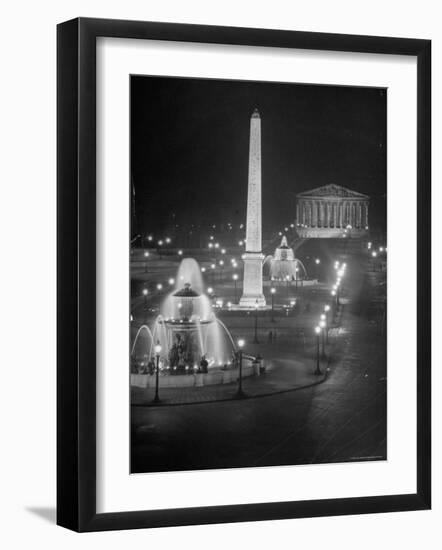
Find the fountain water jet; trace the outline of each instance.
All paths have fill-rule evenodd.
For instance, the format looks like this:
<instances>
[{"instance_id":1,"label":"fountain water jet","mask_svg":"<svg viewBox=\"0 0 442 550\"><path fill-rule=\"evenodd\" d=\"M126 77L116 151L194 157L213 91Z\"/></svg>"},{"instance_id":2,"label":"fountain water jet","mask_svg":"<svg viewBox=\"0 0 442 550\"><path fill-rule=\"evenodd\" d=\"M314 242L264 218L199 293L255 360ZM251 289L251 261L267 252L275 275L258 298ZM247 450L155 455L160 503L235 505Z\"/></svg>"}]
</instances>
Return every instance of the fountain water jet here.
<instances>
[{"instance_id":1,"label":"fountain water jet","mask_svg":"<svg viewBox=\"0 0 442 550\"><path fill-rule=\"evenodd\" d=\"M137 368L147 366L147 361L151 356L151 352L153 344L153 337L152 333L150 329L147 325L143 324L138 330L133 341L130 355L131 359L131 364Z\"/></svg>"}]
</instances>

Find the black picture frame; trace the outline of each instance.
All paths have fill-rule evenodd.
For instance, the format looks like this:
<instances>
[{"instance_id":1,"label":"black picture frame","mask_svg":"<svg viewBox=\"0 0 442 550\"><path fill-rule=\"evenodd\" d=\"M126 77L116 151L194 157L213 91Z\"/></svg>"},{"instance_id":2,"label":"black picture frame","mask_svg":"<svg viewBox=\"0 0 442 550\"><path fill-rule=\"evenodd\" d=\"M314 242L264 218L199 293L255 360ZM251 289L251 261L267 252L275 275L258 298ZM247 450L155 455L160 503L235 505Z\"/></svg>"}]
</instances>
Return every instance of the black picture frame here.
<instances>
[{"instance_id":1,"label":"black picture frame","mask_svg":"<svg viewBox=\"0 0 442 550\"><path fill-rule=\"evenodd\" d=\"M430 327L431 205L431 40L347 35L149 22L80 18L57 25L57 58L57 138L58 222L57 307L58 325L57 346L57 524L79 532L169 526L402 511L430 509L431 503L431 333ZM94 237L96 232L96 42L97 37L110 37L253 46L413 56L417 58L417 363L417 493L369 497L251 504L109 513L96 513L96 243Z\"/></svg>"}]
</instances>

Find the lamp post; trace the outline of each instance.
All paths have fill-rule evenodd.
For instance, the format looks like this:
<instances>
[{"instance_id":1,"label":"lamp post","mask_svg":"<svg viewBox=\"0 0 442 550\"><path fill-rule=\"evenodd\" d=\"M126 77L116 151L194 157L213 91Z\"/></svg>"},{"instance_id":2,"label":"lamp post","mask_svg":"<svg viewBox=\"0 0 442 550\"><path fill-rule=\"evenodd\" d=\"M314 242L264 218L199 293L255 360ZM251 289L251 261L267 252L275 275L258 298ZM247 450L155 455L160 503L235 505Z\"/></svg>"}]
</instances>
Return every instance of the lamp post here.
<instances>
[{"instance_id":1,"label":"lamp post","mask_svg":"<svg viewBox=\"0 0 442 550\"><path fill-rule=\"evenodd\" d=\"M158 340L156 345L154 349L156 356L156 377L155 396L153 401L154 403L158 403L160 402L159 393L159 363L160 355L162 348Z\"/></svg>"},{"instance_id":2,"label":"lamp post","mask_svg":"<svg viewBox=\"0 0 442 550\"><path fill-rule=\"evenodd\" d=\"M257 344L259 343L258 338L258 332L257 334L258 326L258 300L256 300L255 307L255 315L254 334L254 343Z\"/></svg>"},{"instance_id":3,"label":"lamp post","mask_svg":"<svg viewBox=\"0 0 442 550\"><path fill-rule=\"evenodd\" d=\"M220 277L221 275L221 281L223 278L223 272L224 264L224 260L220 260L219 263L221 272Z\"/></svg>"},{"instance_id":4,"label":"lamp post","mask_svg":"<svg viewBox=\"0 0 442 550\"><path fill-rule=\"evenodd\" d=\"M142 292L144 299L144 309L146 312L147 308L147 301L148 289L146 288L145 287L142 291Z\"/></svg>"},{"instance_id":5,"label":"lamp post","mask_svg":"<svg viewBox=\"0 0 442 550\"><path fill-rule=\"evenodd\" d=\"M336 299L336 291L334 290L331 291L331 295L333 298L333 317L337 316L336 315L337 306Z\"/></svg>"},{"instance_id":6,"label":"lamp post","mask_svg":"<svg viewBox=\"0 0 442 550\"><path fill-rule=\"evenodd\" d=\"M318 326L315 327L316 339L316 368L314 372L314 375L321 375L322 373L320 369L320 338L321 328Z\"/></svg>"},{"instance_id":7,"label":"lamp post","mask_svg":"<svg viewBox=\"0 0 442 550\"><path fill-rule=\"evenodd\" d=\"M328 345L329 341L329 323L328 314L330 310L330 306L328 304L324 306L325 317L326 325L326 342Z\"/></svg>"},{"instance_id":8,"label":"lamp post","mask_svg":"<svg viewBox=\"0 0 442 550\"><path fill-rule=\"evenodd\" d=\"M147 263L147 259L149 256L149 252L147 251L145 251L144 254L145 261L144 268L145 273L149 272L148 271Z\"/></svg>"},{"instance_id":9,"label":"lamp post","mask_svg":"<svg viewBox=\"0 0 442 550\"><path fill-rule=\"evenodd\" d=\"M286 284L287 296L289 296L289 290L290 276L287 275L286 278Z\"/></svg>"},{"instance_id":10,"label":"lamp post","mask_svg":"<svg viewBox=\"0 0 442 550\"><path fill-rule=\"evenodd\" d=\"M373 263L373 270L376 271L377 271L377 264L375 259L377 256L377 252L375 251L372 252L372 257L374 258Z\"/></svg>"},{"instance_id":11,"label":"lamp post","mask_svg":"<svg viewBox=\"0 0 442 550\"><path fill-rule=\"evenodd\" d=\"M239 370L238 385L237 398L244 398L245 394L242 389L242 349L245 343L243 339L239 339L238 341L239 355Z\"/></svg>"},{"instance_id":12,"label":"lamp post","mask_svg":"<svg viewBox=\"0 0 442 550\"><path fill-rule=\"evenodd\" d=\"M326 316L323 314L321 314L321 319L319 324L320 330L321 328L322 342L322 346L321 355L322 359L326 359L325 350L325 338L326 324L325 319L322 318Z\"/></svg>"},{"instance_id":13,"label":"lamp post","mask_svg":"<svg viewBox=\"0 0 442 550\"><path fill-rule=\"evenodd\" d=\"M340 304L339 298L340 282L338 282L334 285L333 286L333 290L336 301L336 305L339 306Z\"/></svg>"},{"instance_id":14,"label":"lamp post","mask_svg":"<svg viewBox=\"0 0 442 550\"><path fill-rule=\"evenodd\" d=\"M316 278L319 282L319 270L320 260L321 259L317 258L315 260L315 270Z\"/></svg>"},{"instance_id":15,"label":"lamp post","mask_svg":"<svg viewBox=\"0 0 442 550\"><path fill-rule=\"evenodd\" d=\"M235 294L235 303L237 303L237 284L238 276L235 272L232 277L234 282Z\"/></svg>"},{"instance_id":16,"label":"lamp post","mask_svg":"<svg viewBox=\"0 0 442 550\"><path fill-rule=\"evenodd\" d=\"M276 292L276 290L273 286L270 290L271 296L271 321L274 322L275 322L274 315L274 296Z\"/></svg>"}]
</instances>

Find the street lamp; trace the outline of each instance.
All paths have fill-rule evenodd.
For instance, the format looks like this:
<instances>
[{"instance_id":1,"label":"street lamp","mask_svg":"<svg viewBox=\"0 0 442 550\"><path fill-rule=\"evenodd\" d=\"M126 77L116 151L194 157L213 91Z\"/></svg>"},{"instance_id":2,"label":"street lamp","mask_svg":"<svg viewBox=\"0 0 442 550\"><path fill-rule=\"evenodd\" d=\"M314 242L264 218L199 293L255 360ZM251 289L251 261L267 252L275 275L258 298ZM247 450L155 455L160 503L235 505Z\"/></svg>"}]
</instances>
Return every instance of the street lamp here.
<instances>
[{"instance_id":1,"label":"street lamp","mask_svg":"<svg viewBox=\"0 0 442 550\"><path fill-rule=\"evenodd\" d=\"M158 340L156 345L154 349L156 356L156 377L155 396L153 401L154 403L158 403L160 402L159 395L159 364L160 354L162 350L162 348Z\"/></svg>"},{"instance_id":2,"label":"street lamp","mask_svg":"<svg viewBox=\"0 0 442 550\"><path fill-rule=\"evenodd\" d=\"M175 279L173 278L169 278L168 282L170 286L174 285L175 281Z\"/></svg>"},{"instance_id":3,"label":"street lamp","mask_svg":"<svg viewBox=\"0 0 442 550\"><path fill-rule=\"evenodd\" d=\"M290 276L287 275L285 279L286 279L286 284L287 296L289 296L289 290Z\"/></svg>"},{"instance_id":4,"label":"street lamp","mask_svg":"<svg viewBox=\"0 0 442 550\"><path fill-rule=\"evenodd\" d=\"M234 282L235 294L235 304L237 301L237 285L238 275L236 273L232 275L232 277Z\"/></svg>"},{"instance_id":5,"label":"street lamp","mask_svg":"<svg viewBox=\"0 0 442 550\"><path fill-rule=\"evenodd\" d=\"M258 304L258 300L256 300L255 305L255 315L254 334L254 343L257 344L259 343L258 338L257 329L258 331L258 309L259 305Z\"/></svg>"},{"instance_id":6,"label":"street lamp","mask_svg":"<svg viewBox=\"0 0 442 550\"><path fill-rule=\"evenodd\" d=\"M325 319L327 328L326 333L326 342L328 345L329 341L329 323L328 314L330 310L330 306L328 304L324 306L325 315Z\"/></svg>"},{"instance_id":7,"label":"street lamp","mask_svg":"<svg viewBox=\"0 0 442 550\"><path fill-rule=\"evenodd\" d=\"M319 282L319 266L321 262L319 258L316 258L315 261L315 272L317 281Z\"/></svg>"},{"instance_id":8,"label":"street lamp","mask_svg":"<svg viewBox=\"0 0 442 550\"><path fill-rule=\"evenodd\" d=\"M322 335L322 350L321 354L323 359L325 359L325 337L326 327L325 314L321 314L321 319L319 325Z\"/></svg>"},{"instance_id":9,"label":"street lamp","mask_svg":"<svg viewBox=\"0 0 442 550\"><path fill-rule=\"evenodd\" d=\"M316 341L316 368L314 372L314 375L321 375L322 373L320 369L320 338L321 328L318 326L315 327Z\"/></svg>"},{"instance_id":10,"label":"street lamp","mask_svg":"<svg viewBox=\"0 0 442 550\"><path fill-rule=\"evenodd\" d=\"M144 297L144 310L147 310L147 301L148 289L146 288L144 288L142 292L142 293Z\"/></svg>"},{"instance_id":11,"label":"street lamp","mask_svg":"<svg viewBox=\"0 0 442 550\"><path fill-rule=\"evenodd\" d=\"M145 266L144 264L145 269L145 273L149 272L148 271L147 264L147 259L149 256L149 252L147 251L144 252L145 262Z\"/></svg>"},{"instance_id":12,"label":"street lamp","mask_svg":"<svg viewBox=\"0 0 442 550\"><path fill-rule=\"evenodd\" d=\"M239 370L238 385L237 398L244 398L245 394L242 389L242 347L243 349L245 343L243 339L239 339L238 341L238 345L239 351L238 350L239 358Z\"/></svg>"},{"instance_id":13,"label":"street lamp","mask_svg":"<svg viewBox=\"0 0 442 550\"><path fill-rule=\"evenodd\" d=\"M270 290L271 294L271 321L274 322L275 322L274 315L274 296L276 292L276 290L273 286Z\"/></svg>"}]
</instances>

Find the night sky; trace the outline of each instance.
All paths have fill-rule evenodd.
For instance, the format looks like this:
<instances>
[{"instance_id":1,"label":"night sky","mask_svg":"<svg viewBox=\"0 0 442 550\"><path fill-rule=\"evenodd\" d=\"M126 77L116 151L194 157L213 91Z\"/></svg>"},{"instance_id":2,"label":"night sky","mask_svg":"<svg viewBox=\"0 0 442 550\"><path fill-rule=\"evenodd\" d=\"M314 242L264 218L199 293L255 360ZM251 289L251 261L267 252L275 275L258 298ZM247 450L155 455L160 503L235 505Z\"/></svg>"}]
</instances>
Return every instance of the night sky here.
<instances>
[{"instance_id":1,"label":"night sky","mask_svg":"<svg viewBox=\"0 0 442 550\"><path fill-rule=\"evenodd\" d=\"M385 228L386 160L386 91L382 89L158 77L131 76L131 178L135 190L137 231L158 233L177 223L180 227L191 224L207 226L224 222L245 223L250 116L256 106L261 114L262 156L263 231L269 233L294 220L295 193L332 183L367 194L371 197L370 224Z\"/></svg>"}]
</instances>

